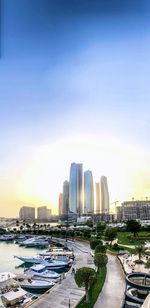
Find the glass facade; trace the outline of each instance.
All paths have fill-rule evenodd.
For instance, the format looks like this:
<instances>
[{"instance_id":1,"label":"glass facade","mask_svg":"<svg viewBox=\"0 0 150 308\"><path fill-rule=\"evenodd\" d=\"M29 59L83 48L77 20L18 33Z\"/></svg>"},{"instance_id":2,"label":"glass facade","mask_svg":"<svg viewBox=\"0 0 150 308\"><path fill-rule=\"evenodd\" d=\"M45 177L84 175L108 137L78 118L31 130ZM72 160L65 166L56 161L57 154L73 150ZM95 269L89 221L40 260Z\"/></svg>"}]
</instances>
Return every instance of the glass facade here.
<instances>
[{"instance_id":1,"label":"glass facade","mask_svg":"<svg viewBox=\"0 0 150 308\"><path fill-rule=\"evenodd\" d=\"M74 163L71 164L70 172L69 189L69 206L70 212L75 213L77 213L77 165Z\"/></svg>"},{"instance_id":2,"label":"glass facade","mask_svg":"<svg viewBox=\"0 0 150 308\"><path fill-rule=\"evenodd\" d=\"M69 206L70 212L78 214L79 217L82 214L83 210L83 165L81 164L72 163L71 166L70 171L69 190Z\"/></svg>"},{"instance_id":3,"label":"glass facade","mask_svg":"<svg viewBox=\"0 0 150 308\"><path fill-rule=\"evenodd\" d=\"M84 213L87 214L93 214L94 210L94 198L93 183L93 179L92 172L88 170L89 171L84 172Z\"/></svg>"},{"instance_id":4,"label":"glass facade","mask_svg":"<svg viewBox=\"0 0 150 308\"><path fill-rule=\"evenodd\" d=\"M101 213L109 213L109 194L108 189L107 178L104 176L102 176L100 180L100 197L101 209Z\"/></svg>"},{"instance_id":5,"label":"glass facade","mask_svg":"<svg viewBox=\"0 0 150 308\"><path fill-rule=\"evenodd\" d=\"M68 214L69 208L69 182L67 181L66 180L63 184L63 203L62 210L62 214Z\"/></svg>"}]
</instances>

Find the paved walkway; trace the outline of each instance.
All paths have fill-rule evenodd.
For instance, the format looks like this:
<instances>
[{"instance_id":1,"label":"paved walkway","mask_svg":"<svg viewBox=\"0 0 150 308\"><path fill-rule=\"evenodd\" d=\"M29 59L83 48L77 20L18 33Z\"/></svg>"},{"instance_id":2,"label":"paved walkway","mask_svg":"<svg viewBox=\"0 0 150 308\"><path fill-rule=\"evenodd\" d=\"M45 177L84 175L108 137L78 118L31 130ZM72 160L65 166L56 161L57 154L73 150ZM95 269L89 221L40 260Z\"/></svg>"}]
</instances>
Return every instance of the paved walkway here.
<instances>
[{"instance_id":1,"label":"paved walkway","mask_svg":"<svg viewBox=\"0 0 150 308\"><path fill-rule=\"evenodd\" d=\"M108 259L107 270L106 279L101 293L98 298L96 303L93 308L121 308L122 306L124 296L125 286L125 278L117 257L112 255L108 255Z\"/></svg>"},{"instance_id":2,"label":"paved walkway","mask_svg":"<svg viewBox=\"0 0 150 308\"><path fill-rule=\"evenodd\" d=\"M30 308L64 308L69 307L71 308L76 307L77 304L80 300L85 294L85 293L84 289L78 288L74 280L74 278L70 271L67 275L65 279L62 280L61 284L58 283L48 294L46 294L30 306L32 307ZM76 263L74 267L77 268L85 266L89 266L93 267L93 261L91 256L89 252L90 250L89 245L80 243L74 243L76 244L72 244L76 257Z\"/></svg>"}]
</instances>

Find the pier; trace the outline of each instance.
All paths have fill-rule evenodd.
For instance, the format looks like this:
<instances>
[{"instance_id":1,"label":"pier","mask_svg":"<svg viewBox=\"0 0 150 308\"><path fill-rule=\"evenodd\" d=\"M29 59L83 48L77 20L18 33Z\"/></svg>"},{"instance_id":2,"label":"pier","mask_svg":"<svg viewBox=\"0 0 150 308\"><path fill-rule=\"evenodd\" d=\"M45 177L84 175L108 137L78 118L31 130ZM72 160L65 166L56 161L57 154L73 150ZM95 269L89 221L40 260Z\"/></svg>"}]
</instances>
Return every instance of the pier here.
<instances>
[{"instance_id":1,"label":"pier","mask_svg":"<svg viewBox=\"0 0 150 308\"><path fill-rule=\"evenodd\" d=\"M67 307L71 308L76 307L76 306L81 300L84 297L85 293L84 289L77 286L74 279L74 276L71 270L70 270L63 279L59 282L47 293L41 296L38 300L33 303L30 307L35 308L40 308L38 307L47 308L67 308ZM75 256L75 264L73 265L75 269L85 266L92 267L96 268L95 267L93 261L93 259L90 253L90 248L88 244L86 243L83 244L79 242L74 242L76 243L69 243L68 246L74 250Z\"/></svg>"}]
</instances>

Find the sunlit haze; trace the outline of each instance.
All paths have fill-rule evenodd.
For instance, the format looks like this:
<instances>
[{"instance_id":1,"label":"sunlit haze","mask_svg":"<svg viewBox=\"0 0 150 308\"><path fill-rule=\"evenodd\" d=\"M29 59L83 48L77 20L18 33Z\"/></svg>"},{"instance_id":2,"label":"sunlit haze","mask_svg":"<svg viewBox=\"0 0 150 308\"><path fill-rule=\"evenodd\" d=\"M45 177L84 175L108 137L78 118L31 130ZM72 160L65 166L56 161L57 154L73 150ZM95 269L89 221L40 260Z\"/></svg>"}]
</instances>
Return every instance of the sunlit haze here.
<instances>
[{"instance_id":1,"label":"sunlit haze","mask_svg":"<svg viewBox=\"0 0 150 308\"><path fill-rule=\"evenodd\" d=\"M150 36L149 1L123 1L115 0L115 7L109 0L81 1L59 1L48 0L42 1L4 0L3 5L0 82L0 142L0 216L16 217L22 204L35 206L46 205L51 208L53 214L57 214L58 200L59 194L62 190L63 182L69 179L70 166L72 162L83 163L83 170L92 170L94 182L98 182L103 174L107 177L110 196L111 210L113 210L115 200L121 201L133 198L138 199L144 199L150 196L150 144L150 123L149 119L150 111L149 75L150 65L149 55L150 49Z\"/></svg>"}]
</instances>

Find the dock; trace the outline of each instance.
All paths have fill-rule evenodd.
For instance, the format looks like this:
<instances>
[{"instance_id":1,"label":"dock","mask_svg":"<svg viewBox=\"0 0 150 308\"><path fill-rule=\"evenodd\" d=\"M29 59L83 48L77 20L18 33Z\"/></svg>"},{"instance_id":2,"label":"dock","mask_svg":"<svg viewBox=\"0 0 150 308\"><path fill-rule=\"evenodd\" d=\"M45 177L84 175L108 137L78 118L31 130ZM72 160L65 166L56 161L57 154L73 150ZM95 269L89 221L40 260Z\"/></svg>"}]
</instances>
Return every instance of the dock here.
<instances>
[{"instance_id":1,"label":"dock","mask_svg":"<svg viewBox=\"0 0 150 308\"><path fill-rule=\"evenodd\" d=\"M67 272L66 277L59 282L47 293L41 296L41 297L29 306L32 308L40 308L38 307L47 308L74 308L81 300L84 297L85 293L84 289L77 286L74 279L74 273L73 275L71 268L68 273ZM89 267L95 267L93 263L93 259L90 253L90 248L88 244L86 243L84 244L79 242L75 242L77 243L70 244L74 251L75 255L75 263L73 266L75 269L86 266Z\"/></svg>"}]
</instances>

